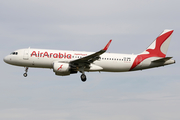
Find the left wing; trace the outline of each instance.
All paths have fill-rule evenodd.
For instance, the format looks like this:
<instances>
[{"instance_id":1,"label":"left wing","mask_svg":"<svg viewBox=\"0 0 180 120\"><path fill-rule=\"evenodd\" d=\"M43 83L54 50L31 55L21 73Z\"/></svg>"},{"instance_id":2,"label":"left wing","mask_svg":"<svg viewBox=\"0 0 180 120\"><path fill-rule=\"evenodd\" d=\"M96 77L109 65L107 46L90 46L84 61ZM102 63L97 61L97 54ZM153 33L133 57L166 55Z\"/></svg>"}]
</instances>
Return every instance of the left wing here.
<instances>
[{"instance_id":1,"label":"left wing","mask_svg":"<svg viewBox=\"0 0 180 120\"><path fill-rule=\"evenodd\" d=\"M70 65L75 66L73 67L87 66L88 64L88 66L96 60L97 60L101 57L98 57L105 52L106 52L112 40L110 40L105 47L101 50L97 52L90 55L86 56L82 58L71 61L70 60Z\"/></svg>"}]
</instances>

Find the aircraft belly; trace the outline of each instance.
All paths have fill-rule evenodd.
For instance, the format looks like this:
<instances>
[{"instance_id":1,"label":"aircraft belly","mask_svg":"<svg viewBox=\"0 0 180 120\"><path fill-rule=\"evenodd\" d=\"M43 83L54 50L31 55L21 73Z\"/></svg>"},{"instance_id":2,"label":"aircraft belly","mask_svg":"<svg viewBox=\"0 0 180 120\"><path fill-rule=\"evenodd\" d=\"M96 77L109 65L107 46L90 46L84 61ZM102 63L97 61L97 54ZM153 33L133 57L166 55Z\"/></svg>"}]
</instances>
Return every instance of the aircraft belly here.
<instances>
[{"instance_id":1,"label":"aircraft belly","mask_svg":"<svg viewBox=\"0 0 180 120\"><path fill-rule=\"evenodd\" d=\"M129 71L130 68L132 64L128 63L121 62L111 61L112 62L108 61L101 62L103 61L99 62L98 62L95 64L103 68L102 72L103 71L112 72L122 72Z\"/></svg>"},{"instance_id":2,"label":"aircraft belly","mask_svg":"<svg viewBox=\"0 0 180 120\"><path fill-rule=\"evenodd\" d=\"M32 61L33 68L34 67L39 67L48 68L52 68L53 67L52 63L53 65L53 60L45 59L41 58L43 59L37 59Z\"/></svg>"}]
</instances>

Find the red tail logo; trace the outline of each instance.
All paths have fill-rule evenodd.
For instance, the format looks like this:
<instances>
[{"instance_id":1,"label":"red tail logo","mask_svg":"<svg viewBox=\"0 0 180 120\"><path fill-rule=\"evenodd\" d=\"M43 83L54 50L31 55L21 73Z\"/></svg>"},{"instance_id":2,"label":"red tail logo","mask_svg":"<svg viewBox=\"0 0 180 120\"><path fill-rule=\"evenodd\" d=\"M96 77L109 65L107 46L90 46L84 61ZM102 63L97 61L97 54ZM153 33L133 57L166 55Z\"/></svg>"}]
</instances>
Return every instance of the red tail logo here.
<instances>
[{"instance_id":1,"label":"red tail logo","mask_svg":"<svg viewBox=\"0 0 180 120\"><path fill-rule=\"evenodd\" d=\"M163 52L162 54L161 48L162 44L169 38L173 31L170 31L162 35L160 35L156 40L156 44L154 45L156 45L154 49L150 49L150 48L145 51L150 52L147 54L141 54L136 57L133 63L133 64L130 69L131 70L134 68L144 60L150 57L162 57L164 58L166 56Z\"/></svg>"}]
</instances>

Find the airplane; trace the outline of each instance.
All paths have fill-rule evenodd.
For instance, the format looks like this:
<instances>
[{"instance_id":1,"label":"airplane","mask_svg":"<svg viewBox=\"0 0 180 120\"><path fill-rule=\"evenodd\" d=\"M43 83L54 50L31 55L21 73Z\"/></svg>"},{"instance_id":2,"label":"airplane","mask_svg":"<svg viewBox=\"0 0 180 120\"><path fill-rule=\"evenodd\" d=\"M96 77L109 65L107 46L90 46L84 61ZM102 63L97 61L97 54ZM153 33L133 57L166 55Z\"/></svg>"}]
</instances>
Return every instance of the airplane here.
<instances>
[{"instance_id":1,"label":"airplane","mask_svg":"<svg viewBox=\"0 0 180 120\"><path fill-rule=\"evenodd\" d=\"M41 68L48 68L53 69L53 72L55 72L55 75L62 76L67 76L71 74L74 74L79 72L82 73L80 78L84 83L87 79L85 73L86 72L102 71L103 72L124 72L140 70L146 69L163 66L176 63L175 62L175 60L171 59L173 57L166 57L167 52L170 42L172 34L174 30L171 30L165 29L155 40L146 50L139 54L125 54L109 53L105 53L107 50L112 40L109 41L105 47L97 52L70 51L64 50L37 49L29 48L16 50L9 55L5 57L4 57L3 61L7 63L12 65L25 67L25 72L22 76L27 77L28 68L30 67Z\"/></svg>"}]
</instances>

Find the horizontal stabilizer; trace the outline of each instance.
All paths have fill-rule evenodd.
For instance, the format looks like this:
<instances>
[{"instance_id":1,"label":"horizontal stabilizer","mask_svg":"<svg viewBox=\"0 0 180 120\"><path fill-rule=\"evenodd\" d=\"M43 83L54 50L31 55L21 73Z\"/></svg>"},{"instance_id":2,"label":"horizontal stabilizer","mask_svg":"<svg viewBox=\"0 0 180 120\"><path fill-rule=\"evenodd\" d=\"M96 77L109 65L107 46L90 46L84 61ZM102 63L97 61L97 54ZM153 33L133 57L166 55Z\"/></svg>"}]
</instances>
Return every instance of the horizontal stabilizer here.
<instances>
[{"instance_id":1,"label":"horizontal stabilizer","mask_svg":"<svg viewBox=\"0 0 180 120\"><path fill-rule=\"evenodd\" d=\"M151 62L165 62L172 58L173 57L166 57L164 58L158 59Z\"/></svg>"}]
</instances>

